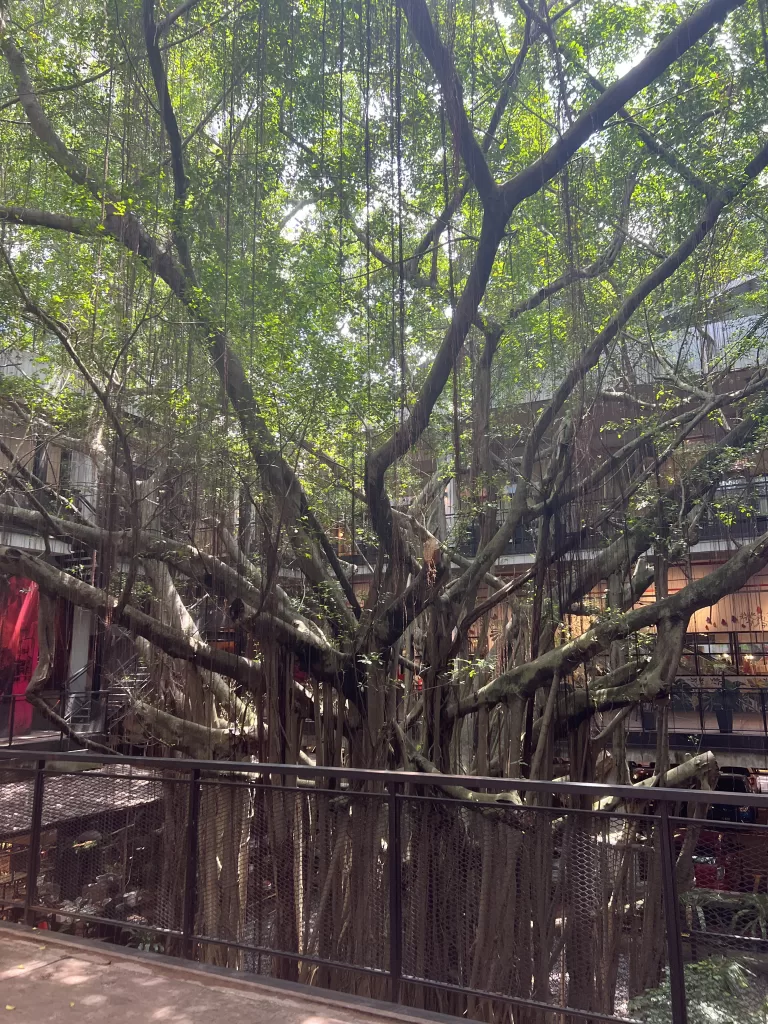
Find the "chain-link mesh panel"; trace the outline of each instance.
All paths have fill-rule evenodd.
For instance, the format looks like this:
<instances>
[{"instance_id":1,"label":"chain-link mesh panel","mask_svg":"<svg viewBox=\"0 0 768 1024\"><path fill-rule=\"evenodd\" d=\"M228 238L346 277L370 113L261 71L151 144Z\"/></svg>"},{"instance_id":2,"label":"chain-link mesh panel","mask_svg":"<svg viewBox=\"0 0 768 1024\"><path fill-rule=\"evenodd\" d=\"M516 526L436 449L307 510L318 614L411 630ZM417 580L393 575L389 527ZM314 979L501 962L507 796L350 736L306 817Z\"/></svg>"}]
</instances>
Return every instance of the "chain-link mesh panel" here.
<instances>
[{"instance_id":1,"label":"chain-link mesh panel","mask_svg":"<svg viewBox=\"0 0 768 1024\"><path fill-rule=\"evenodd\" d=\"M674 864L679 931L673 947L683 953L690 1020L704 1006L711 1019L763 1024L768 1008L768 826L759 807L733 810L733 821L721 820L719 805L706 817L668 818L648 803L648 814L505 802L492 805L449 799L426 784L397 797L397 832L390 835L390 795L376 779L314 784L228 772L204 773L122 767L67 772L45 771L41 803L35 804L36 766L19 761L0 774L0 909L18 917L30 896L38 920L46 916L50 925L233 967L376 997L389 996L390 944L395 944L402 967L401 1002L489 1022L525 1019L526 1024L569 1024L598 1015L664 1022L671 1020L667 949L667 916L665 865ZM39 833L39 869L33 893L27 877L30 841ZM399 894L403 930L390 934L390 914L397 914ZM392 868L399 868L400 887L389 894ZM392 840L397 839L398 863L391 864ZM499 996L521 1001L513 1011ZM197 827L190 832L189 811L196 814Z\"/></svg>"},{"instance_id":2,"label":"chain-link mesh panel","mask_svg":"<svg viewBox=\"0 0 768 1024\"><path fill-rule=\"evenodd\" d=\"M31 830L34 783L34 769L24 765L0 769L0 914L4 908L22 904L26 895L29 850L29 834Z\"/></svg>"},{"instance_id":3,"label":"chain-link mesh panel","mask_svg":"<svg viewBox=\"0 0 768 1024\"><path fill-rule=\"evenodd\" d=\"M112 767L96 771L46 775L43 802L41 851L36 903L61 919L68 915L114 921L121 941L130 941L134 931L136 941L166 949L166 939L151 932L180 928L179 899L181 891L176 873L180 849L173 828L186 805L186 788L183 782L121 767Z\"/></svg>"},{"instance_id":4,"label":"chain-link mesh panel","mask_svg":"<svg viewBox=\"0 0 768 1024\"><path fill-rule=\"evenodd\" d=\"M624 1016L629 1012L629 996L660 979L665 960L665 937L657 836L647 820L504 805L492 808L441 800L407 798L402 801L403 862L404 974L409 977L551 1004ZM465 997L458 997L449 1012L459 1012ZM489 1010L488 1006L476 1012L482 1018ZM635 941L644 947L642 955L634 947ZM438 1004L448 1009L445 996ZM551 1014L538 1013L543 1022Z\"/></svg>"},{"instance_id":5,"label":"chain-link mesh panel","mask_svg":"<svg viewBox=\"0 0 768 1024\"><path fill-rule=\"evenodd\" d=\"M726 1010L734 1015L731 1019L746 1024L768 1020L768 825L758 819L767 813L752 807L711 807L708 820L694 822L683 819L676 820L675 833L678 856L678 885L688 1005L706 1009L710 1019L725 1019L722 1015ZM717 820L720 815L742 820L729 821Z\"/></svg>"},{"instance_id":6,"label":"chain-link mesh panel","mask_svg":"<svg viewBox=\"0 0 768 1024\"><path fill-rule=\"evenodd\" d=\"M387 807L383 794L350 790L328 791L216 777L202 780L198 837L198 885L195 927L196 936L216 940L221 952L216 952L213 944L203 944L205 959L285 978L330 985L328 970L301 957L386 971L388 965ZM237 943L243 949L221 947L227 943ZM336 974L333 987L345 987ZM271 951L294 956L271 956Z\"/></svg>"}]
</instances>

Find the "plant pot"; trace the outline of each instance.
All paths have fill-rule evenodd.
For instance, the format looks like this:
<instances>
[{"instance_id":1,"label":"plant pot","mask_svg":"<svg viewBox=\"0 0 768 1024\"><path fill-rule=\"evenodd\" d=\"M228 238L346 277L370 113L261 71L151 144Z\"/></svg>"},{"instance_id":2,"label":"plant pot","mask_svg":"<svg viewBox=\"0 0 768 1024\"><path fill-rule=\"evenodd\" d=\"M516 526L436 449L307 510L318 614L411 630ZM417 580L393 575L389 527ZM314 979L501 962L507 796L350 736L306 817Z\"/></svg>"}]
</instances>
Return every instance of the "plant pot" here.
<instances>
[{"instance_id":1,"label":"plant pot","mask_svg":"<svg viewBox=\"0 0 768 1024\"><path fill-rule=\"evenodd\" d=\"M723 708L719 709L716 709L715 712L720 732L729 734L733 732L733 710L728 708Z\"/></svg>"}]
</instances>

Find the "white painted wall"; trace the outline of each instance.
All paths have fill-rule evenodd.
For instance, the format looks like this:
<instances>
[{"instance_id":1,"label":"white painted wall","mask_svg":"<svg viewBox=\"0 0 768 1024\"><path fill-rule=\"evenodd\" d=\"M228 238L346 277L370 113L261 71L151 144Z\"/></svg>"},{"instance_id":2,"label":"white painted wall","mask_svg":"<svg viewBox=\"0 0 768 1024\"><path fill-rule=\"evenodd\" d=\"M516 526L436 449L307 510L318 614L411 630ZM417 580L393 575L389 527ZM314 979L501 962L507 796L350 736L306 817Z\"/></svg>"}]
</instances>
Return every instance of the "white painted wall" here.
<instances>
[{"instance_id":1,"label":"white painted wall","mask_svg":"<svg viewBox=\"0 0 768 1024\"><path fill-rule=\"evenodd\" d=\"M69 686L72 692L84 692L87 688L89 679L88 660L90 638L93 627L93 612L79 607L74 607L73 612L72 635L68 673Z\"/></svg>"}]
</instances>

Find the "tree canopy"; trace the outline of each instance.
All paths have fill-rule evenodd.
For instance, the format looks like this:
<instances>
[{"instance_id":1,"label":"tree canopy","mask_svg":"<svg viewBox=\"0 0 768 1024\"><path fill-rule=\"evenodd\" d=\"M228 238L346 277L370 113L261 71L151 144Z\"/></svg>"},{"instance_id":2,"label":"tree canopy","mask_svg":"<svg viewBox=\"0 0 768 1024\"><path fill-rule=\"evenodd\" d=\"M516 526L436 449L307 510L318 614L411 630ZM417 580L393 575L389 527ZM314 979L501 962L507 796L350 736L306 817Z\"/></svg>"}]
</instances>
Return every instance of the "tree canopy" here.
<instances>
[{"instance_id":1,"label":"tree canopy","mask_svg":"<svg viewBox=\"0 0 768 1024\"><path fill-rule=\"evenodd\" d=\"M18 450L6 450L4 522L73 545L69 563L4 548L0 569L36 580L42 593L93 609L107 629L123 628L155 668L155 686L128 701L153 735L190 752L246 750L279 759L305 757L298 720L315 719L315 757L441 770L552 772L553 738L607 713L603 747L637 702L669 691L690 616L743 586L768 560L768 537L757 536L703 578L690 571L690 550L707 515L728 516L716 489L737 461L745 474L758 472L765 433L764 282L768 41L762 4L729 0L689 3L371 2L185 2L167 11L150 0L98 3L15 3L3 8L0 30L2 347L18 371L1 379L4 408L35 451L63 452L60 471L41 475ZM531 541L530 565L500 580L498 562L521 535ZM234 650L212 644L205 615L237 636ZM670 594L669 567L681 569L685 585ZM90 466L91 502L74 478ZM637 603L655 580L654 601Z\"/></svg>"}]
</instances>

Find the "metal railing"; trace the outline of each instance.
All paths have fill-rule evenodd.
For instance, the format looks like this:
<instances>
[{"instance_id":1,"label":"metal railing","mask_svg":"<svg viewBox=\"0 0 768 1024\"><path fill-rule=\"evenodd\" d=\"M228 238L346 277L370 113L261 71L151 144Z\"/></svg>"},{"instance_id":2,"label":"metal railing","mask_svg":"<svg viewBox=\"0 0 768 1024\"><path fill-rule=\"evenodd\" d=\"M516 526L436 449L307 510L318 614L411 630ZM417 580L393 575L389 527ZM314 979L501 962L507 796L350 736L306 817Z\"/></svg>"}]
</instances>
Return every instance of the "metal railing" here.
<instances>
[{"instance_id":1,"label":"metal railing","mask_svg":"<svg viewBox=\"0 0 768 1024\"><path fill-rule=\"evenodd\" d=\"M729 690L718 687L693 687L689 684L681 687L679 679L670 695L666 725L671 750L695 753L711 748L718 756L758 754L757 764L765 766L761 758L768 756L768 690L757 687L741 687ZM629 742L632 747L656 750L659 706L653 703L640 704L629 720Z\"/></svg>"},{"instance_id":2,"label":"metal railing","mask_svg":"<svg viewBox=\"0 0 768 1024\"><path fill-rule=\"evenodd\" d=\"M91 935L160 952L480 1020L541 1022L663 1020L683 1024L702 972L717 975L722 961L752 977L746 963L768 962L768 798L756 795L468 777L435 777L413 773L283 765L0 751L0 916ZM763 1005L762 981L744 984L743 1006ZM706 820L717 809L737 807L736 821ZM652 1015L658 1001L671 1008L671 1019ZM752 1019L733 1002L739 1020Z\"/></svg>"},{"instance_id":3,"label":"metal railing","mask_svg":"<svg viewBox=\"0 0 768 1024\"><path fill-rule=\"evenodd\" d=\"M42 717L39 711L27 701L24 693L0 695L0 746L12 747L16 743L31 739L43 733L54 733L61 739L65 738L61 730L55 729L50 721ZM61 693L45 694L48 702L57 713L64 714L65 703Z\"/></svg>"},{"instance_id":4,"label":"metal railing","mask_svg":"<svg viewBox=\"0 0 768 1024\"><path fill-rule=\"evenodd\" d=\"M478 521L472 517L459 513L449 513L445 516L449 537L460 552L467 557L473 557L479 549L481 531ZM536 548L534 533L520 525L509 540L503 552L504 555L521 554L530 555L534 553ZM508 503L499 503L495 511L499 525L508 509Z\"/></svg>"},{"instance_id":5,"label":"metal railing","mask_svg":"<svg viewBox=\"0 0 768 1024\"><path fill-rule=\"evenodd\" d=\"M62 745L69 742L68 735L27 701L24 693L0 695L0 748L33 742L46 733ZM49 706L79 732L91 735L95 733L102 734L106 731L111 710L115 699L109 691L94 693L89 691L65 690L41 694Z\"/></svg>"},{"instance_id":6,"label":"metal railing","mask_svg":"<svg viewBox=\"0 0 768 1024\"><path fill-rule=\"evenodd\" d=\"M768 688L742 686L729 690L712 687L681 687L678 680L669 697L669 728L679 730L686 729L695 732L755 732L768 734ZM640 709L647 727L654 716L657 708L653 702L640 705Z\"/></svg>"},{"instance_id":7,"label":"metal railing","mask_svg":"<svg viewBox=\"0 0 768 1024\"><path fill-rule=\"evenodd\" d=\"M720 680L715 680L709 685L694 685L679 676L670 695L671 710L678 712L692 711L710 713L720 710L729 710L733 712L762 715L768 701L768 688L749 684L746 680L737 680L729 676L723 684Z\"/></svg>"}]
</instances>

